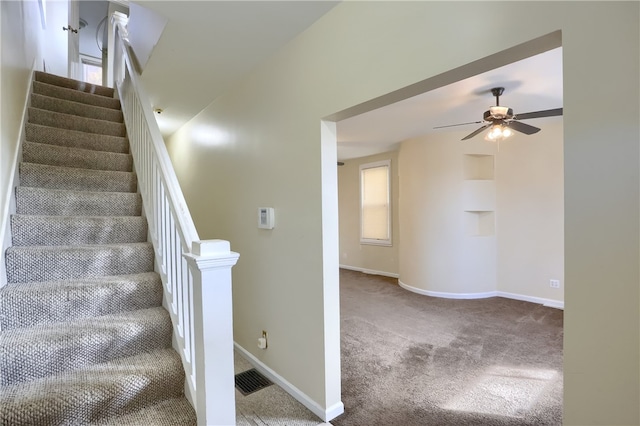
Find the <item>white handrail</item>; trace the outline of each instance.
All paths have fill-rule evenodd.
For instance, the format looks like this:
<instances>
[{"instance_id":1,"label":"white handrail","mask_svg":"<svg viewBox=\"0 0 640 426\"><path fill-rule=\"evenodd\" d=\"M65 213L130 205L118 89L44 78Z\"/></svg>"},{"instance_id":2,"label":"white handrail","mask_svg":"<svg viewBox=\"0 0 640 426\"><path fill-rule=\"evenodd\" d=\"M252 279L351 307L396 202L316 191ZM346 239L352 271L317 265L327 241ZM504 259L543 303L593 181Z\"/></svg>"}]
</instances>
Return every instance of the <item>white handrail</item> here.
<instances>
[{"instance_id":1,"label":"white handrail","mask_svg":"<svg viewBox=\"0 0 640 426\"><path fill-rule=\"evenodd\" d=\"M111 21L114 39L113 62L114 81L120 98L132 155L150 235L156 253L156 268L163 281L165 307L170 313L174 328L174 347L181 355L186 375L185 392L196 410L199 425L235 424L235 396L233 370L232 302L231 293L231 268L237 261L239 254L230 251L229 242L220 240L200 241L194 224L185 201L149 102L134 64L134 55L126 37L126 17L115 14Z\"/></svg>"}]
</instances>

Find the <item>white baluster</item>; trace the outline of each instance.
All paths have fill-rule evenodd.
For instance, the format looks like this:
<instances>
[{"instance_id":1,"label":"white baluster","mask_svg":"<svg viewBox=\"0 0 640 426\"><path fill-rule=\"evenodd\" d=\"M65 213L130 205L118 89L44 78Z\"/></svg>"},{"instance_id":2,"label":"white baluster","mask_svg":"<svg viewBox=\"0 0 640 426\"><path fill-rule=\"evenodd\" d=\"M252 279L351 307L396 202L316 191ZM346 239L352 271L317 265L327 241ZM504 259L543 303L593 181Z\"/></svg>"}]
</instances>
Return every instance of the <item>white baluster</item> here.
<instances>
[{"instance_id":1,"label":"white baluster","mask_svg":"<svg viewBox=\"0 0 640 426\"><path fill-rule=\"evenodd\" d=\"M235 393L233 377L233 355L231 269L239 255L230 251L228 242L219 240L200 241L173 169L148 100L129 57L128 42L123 41L121 35L121 23L115 23L115 51L123 53L114 55L113 77L117 84L117 93L121 101L144 208L160 274L174 329L176 347L182 358L186 376L188 398L195 406L199 424L235 424Z\"/></svg>"}]
</instances>

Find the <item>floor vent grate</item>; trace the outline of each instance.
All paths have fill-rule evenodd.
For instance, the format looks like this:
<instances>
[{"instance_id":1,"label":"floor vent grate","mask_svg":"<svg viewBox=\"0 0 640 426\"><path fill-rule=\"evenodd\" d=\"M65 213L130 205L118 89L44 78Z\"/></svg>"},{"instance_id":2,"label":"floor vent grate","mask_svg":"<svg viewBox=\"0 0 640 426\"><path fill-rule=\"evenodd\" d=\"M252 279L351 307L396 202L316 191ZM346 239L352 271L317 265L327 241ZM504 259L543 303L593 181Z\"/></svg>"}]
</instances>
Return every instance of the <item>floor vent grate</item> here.
<instances>
[{"instance_id":1,"label":"floor vent grate","mask_svg":"<svg viewBox=\"0 0 640 426\"><path fill-rule=\"evenodd\" d=\"M267 387L273 384L272 382L255 369L251 369L235 375L235 385L238 390L245 396Z\"/></svg>"}]
</instances>

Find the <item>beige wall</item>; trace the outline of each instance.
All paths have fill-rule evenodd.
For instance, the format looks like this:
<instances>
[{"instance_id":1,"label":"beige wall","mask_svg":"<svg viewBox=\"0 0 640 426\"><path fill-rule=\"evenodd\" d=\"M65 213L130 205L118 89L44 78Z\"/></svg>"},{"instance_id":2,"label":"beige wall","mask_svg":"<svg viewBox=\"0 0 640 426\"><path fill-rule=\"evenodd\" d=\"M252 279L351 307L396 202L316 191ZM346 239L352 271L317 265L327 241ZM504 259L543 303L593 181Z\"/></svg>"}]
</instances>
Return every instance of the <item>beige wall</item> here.
<instances>
[{"instance_id":1,"label":"beige wall","mask_svg":"<svg viewBox=\"0 0 640 426\"><path fill-rule=\"evenodd\" d=\"M1 53L0 78L0 240L7 244L9 239L8 224L8 214L11 208L12 183L14 175L23 115L26 104L32 69L43 70L46 62L47 71L67 76L67 45L66 32L61 31L67 20L68 8L68 0L46 2L46 28L43 29L38 2L34 0L26 1L0 1L0 15L1 19L0 32ZM0 283L6 281L5 271L0 268Z\"/></svg>"},{"instance_id":2,"label":"beige wall","mask_svg":"<svg viewBox=\"0 0 640 426\"><path fill-rule=\"evenodd\" d=\"M398 184L398 154L396 150L388 153L343 161L345 165L338 167L338 185L340 261L340 265L352 269L392 276L398 276L398 249L400 242L398 204L399 189ZM360 244L360 165L383 160L391 160L391 194L392 246L384 246Z\"/></svg>"},{"instance_id":3,"label":"beige wall","mask_svg":"<svg viewBox=\"0 0 640 426\"><path fill-rule=\"evenodd\" d=\"M564 302L564 199L563 132L562 119L531 120L527 122L543 129L539 133L501 144L500 150L496 158L497 211L496 215L497 251L497 289L502 292ZM549 279L559 279L561 284L559 289L550 288Z\"/></svg>"},{"instance_id":4,"label":"beige wall","mask_svg":"<svg viewBox=\"0 0 640 426\"><path fill-rule=\"evenodd\" d=\"M561 30L564 62L565 244L565 425L638 424L640 330L639 325L639 115L639 4L634 2L501 2L499 9L480 2L343 2L240 84L216 100L168 141L175 165L202 238L227 238L242 256L234 271L235 339L323 408L332 407L339 401L339 333L337 287L338 246L337 197L330 196L336 187L335 155L329 153L331 128L322 145L319 119L556 30ZM256 207L275 206L277 227L271 232L256 228ZM254 343L263 328L270 332L269 350L259 352ZM603 107L614 107L616 113L602 118Z\"/></svg>"},{"instance_id":5,"label":"beige wall","mask_svg":"<svg viewBox=\"0 0 640 426\"><path fill-rule=\"evenodd\" d=\"M400 220L401 224L400 277L401 285L419 293L443 297L468 298L501 295L562 307L564 299L563 289L550 289L549 279L564 279L564 219L562 133L562 119L543 119L530 123L541 127L544 131L528 136L518 134L498 146L483 140L482 136L459 142L470 130L438 133L403 142L400 149ZM493 156L493 180L466 180L464 155L479 154ZM494 211L493 223L496 228L487 235L476 235L469 218L476 220L473 211Z\"/></svg>"},{"instance_id":6,"label":"beige wall","mask_svg":"<svg viewBox=\"0 0 640 426\"><path fill-rule=\"evenodd\" d=\"M0 33L1 53L0 76L0 213L0 242L9 237L6 231L11 192L10 184L13 178L14 170L13 166L17 154L20 131L20 126L25 105L31 70L35 63L40 61L40 32L41 27L39 9L36 1L22 2L15 2L3 1L0 5ZM6 281L5 270L0 270L1 277L0 282Z\"/></svg>"},{"instance_id":7,"label":"beige wall","mask_svg":"<svg viewBox=\"0 0 640 426\"><path fill-rule=\"evenodd\" d=\"M485 297L496 291L496 234L478 236L467 223L477 210L495 211L495 184L491 181L469 181L464 179L464 154L495 154L495 145L487 143L481 138L459 142L470 131L466 130L436 133L401 143L399 156L400 190L400 285L418 293L444 297ZM481 194L473 186L480 183ZM481 191L489 184L489 191Z\"/></svg>"}]
</instances>

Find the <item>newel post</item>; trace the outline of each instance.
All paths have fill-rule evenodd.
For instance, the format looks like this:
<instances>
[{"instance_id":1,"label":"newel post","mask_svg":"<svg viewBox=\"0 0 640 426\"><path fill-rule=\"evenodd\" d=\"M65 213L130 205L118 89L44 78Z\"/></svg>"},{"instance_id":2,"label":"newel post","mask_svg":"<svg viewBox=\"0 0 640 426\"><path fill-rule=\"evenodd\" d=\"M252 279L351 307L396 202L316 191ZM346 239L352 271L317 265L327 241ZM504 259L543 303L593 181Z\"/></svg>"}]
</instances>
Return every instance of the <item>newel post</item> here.
<instances>
[{"instance_id":1,"label":"newel post","mask_svg":"<svg viewBox=\"0 0 640 426\"><path fill-rule=\"evenodd\" d=\"M199 425L235 425L235 384L234 379L232 289L231 269L237 262L240 254L230 251L230 242L222 240L207 240L193 243L192 253L185 255L193 278L193 317L195 368L195 388L196 398L194 402Z\"/></svg>"}]
</instances>

